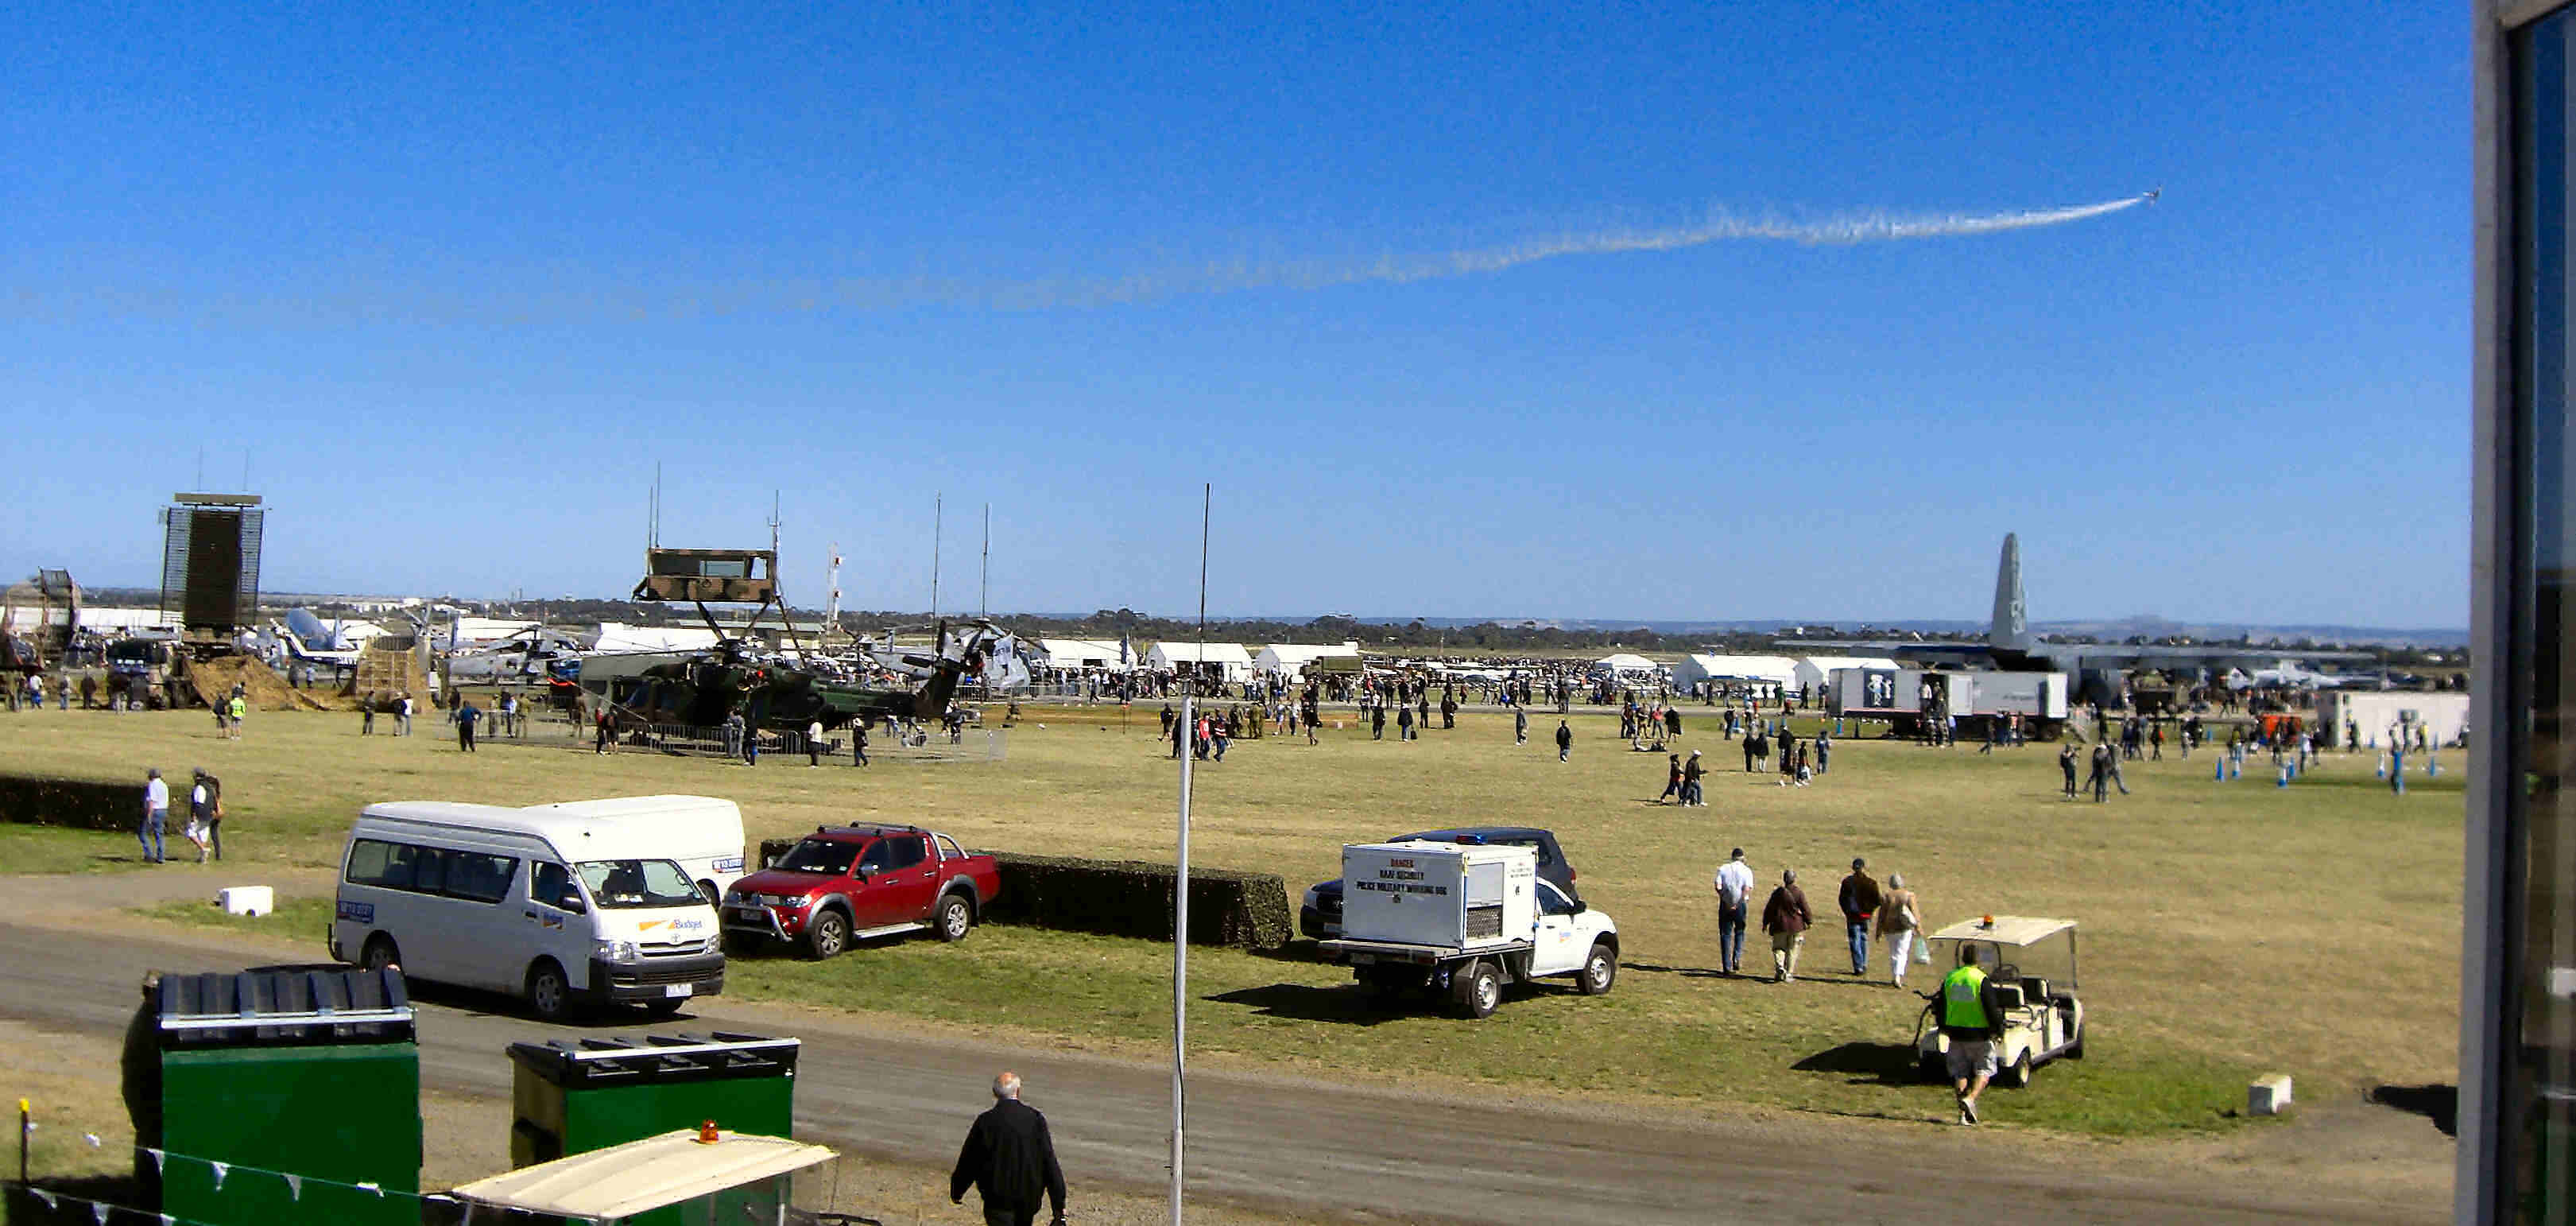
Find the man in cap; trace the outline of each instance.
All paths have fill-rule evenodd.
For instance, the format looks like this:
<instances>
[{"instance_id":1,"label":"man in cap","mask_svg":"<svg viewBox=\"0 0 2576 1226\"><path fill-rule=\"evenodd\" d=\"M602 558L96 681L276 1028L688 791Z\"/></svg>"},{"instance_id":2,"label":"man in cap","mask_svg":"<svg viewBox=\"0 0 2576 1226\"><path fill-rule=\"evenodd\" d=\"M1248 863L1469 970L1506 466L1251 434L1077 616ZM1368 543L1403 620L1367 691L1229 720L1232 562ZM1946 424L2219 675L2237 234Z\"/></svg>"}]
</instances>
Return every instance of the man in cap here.
<instances>
[{"instance_id":1,"label":"man in cap","mask_svg":"<svg viewBox=\"0 0 2576 1226\"><path fill-rule=\"evenodd\" d=\"M1880 886L1865 871L1865 860L1856 856L1851 863L1851 872L1841 884L1837 903L1845 916L1854 977L1865 976L1870 950L1871 921L1883 901Z\"/></svg>"},{"instance_id":2,"label":"man in cap","mask_svg":"<svg viewBox=\"0 0 2576 1226\"><path fill-rule=\"evenodd\" d=\"M148 769L143 804L143 814L138 826L137 835L143 850L143 858L146 863L162 863L166 857L163 835L169 801L168 788L156 766Z\"/></svg>"},{"instance_id":3,"label":"man in cap","mask_svg":"<svg viewBox=\"0 0 2576 1226\"><path fill-rule=\"evenodd\" d=\"M1730 858L1716 873L1714 884L1719 904L1719 925L1721 972L1730 976L1739 973L1750 892L1756 883L1740 846L1731 850Z\"/></svg>"}]
</instances>

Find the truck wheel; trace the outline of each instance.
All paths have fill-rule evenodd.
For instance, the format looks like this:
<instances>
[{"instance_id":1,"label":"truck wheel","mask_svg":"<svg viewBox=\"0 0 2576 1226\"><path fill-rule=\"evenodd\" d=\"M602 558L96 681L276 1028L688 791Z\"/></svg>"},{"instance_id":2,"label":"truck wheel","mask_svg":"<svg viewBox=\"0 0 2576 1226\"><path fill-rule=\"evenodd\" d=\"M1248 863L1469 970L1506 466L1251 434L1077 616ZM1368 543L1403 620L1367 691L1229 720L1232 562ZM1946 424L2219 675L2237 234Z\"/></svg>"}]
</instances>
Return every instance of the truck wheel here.
<instances>
[{"instance_id":1,"label":"truck wheel","mask_svg":"<svg viewBox=\"0 0 2576 1226\"><path fill-rule=\"evenodd\" d=\"M529 969L523 994L538 1019L552 1024L567 1021L574 1013L573 996L563 969L550 959L541 959Z\"/></svg>"},{"instance_id":2,"label":"truck wheel","mask_svg":"<svg viewBox=\"0 0 2576 1226\"><path fill-rule=\"evenodd\" d=\"M966 899L960 895L951 893L942 899L934 919L934 929L941 941L952 943L963 940L969 932L972 921L972 911Z\"/></svg>"},{"instance_id":3,"label":"truck wheel","mask_svg":"<svg viewBox=\"0 0 2576 1226\"><path fill-rule=\"evenodd\" d=\"M807 952L816 960L826 960L837 956L846 949L849 937L849 920L836 908L825 908L816 912L808 924L806 935Z\"/></svg>"},{"instance_id":4,"label":"truck wheel","mask_svg":"<svg viewBox=\"0 0 2576 1226\"><path fill-rule=\"evenodd\" d=\"M1492 965L1480 960L1453 974L1452 981L1453 1004L1461 1016L1470 1019L1481 1019L1489 1016L1498 1008L1501 997L1501 982L1499 974Z\"/></svg>"},{"instance_id":5,"label":"truck wheel","mask_svg":"<svg viewBox=\"0 0 2576 1226\"><path fill-rule=\"evenodd\" d=\"M2008 1088L2026 1088L2032 1080L2034 1067L2030 1053L2025 1051L2009 1065L2002 1069L1996 1079L1997 1083Z\"/></svg>"},{"instance_id":6,"label":"truck wheel","mask_svg":"<svg viewBox=\"0 0 2576 1226\"><path fill-rule=\"evenodd\" d=\"M400 960L398 947L392 937L377 932L368 939L361 954L360 967L372 971L392 967L398 968Z\"/></svg>"},{"instance_id":7,"label":"truck wheel","mask_svg":"<svg viewBox=\"0 0 2576 1226\"><path fill-rule=\"evenodd\" d=\"M1611 988L1616 976L1617 966L1614 954L1606 943L1595 943L1578 977L1578 985L1582 995L1597 996L1606 994Z\"/></svg>"}]
</instances>

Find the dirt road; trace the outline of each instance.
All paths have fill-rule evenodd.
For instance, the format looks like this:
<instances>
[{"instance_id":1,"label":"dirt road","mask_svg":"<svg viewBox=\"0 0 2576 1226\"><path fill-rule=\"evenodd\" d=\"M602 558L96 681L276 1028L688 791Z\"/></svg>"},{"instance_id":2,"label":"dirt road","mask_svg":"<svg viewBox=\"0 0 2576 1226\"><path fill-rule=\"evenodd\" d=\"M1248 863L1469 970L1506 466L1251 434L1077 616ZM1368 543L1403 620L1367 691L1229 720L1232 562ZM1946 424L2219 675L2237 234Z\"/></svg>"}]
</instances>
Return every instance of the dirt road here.
<instances>
[{"instance_id":1,"label":"dirt road","mask_svg":"<svg viewBox=\"0 0 2576 1226\"><path fill-rule=\"evenodd\" d=\"M2009 1132L1787 1115L1712 1120L1673 1112L1384 1085L1350 1085L1256 1072L1198 1069L1191 1075L1189 1169L1193 1193L1303 1217L1477 1221L1562 1220L1681 1223L1819 1218L1866 1221L1921 1216L1939 1196L1952 1212L2007 1214L2043 1207L2054 1219L2100 1222L2221 1222L2316 1218L2350 1221L2437 1221L2446 1213L2437 1169L2449 1144L2419 1119L2357 1106L2343 1124L2214 1145L2057 1144ZM798 1095L800 1132L856 1153L929 1169L946 1163L998 1067L1016 1067L1029 1079L1031 1101L1050 1111L1066 1166L1083 1181L1145 1191L1165 1180L1168 1068L1156 1064L942 1035L928 1028L873 1025L812 1011L716 1000L656 1031L718 1028L800 1036L806 1045ZM32 918L0 926L0 1017L41 1029L107 1038L120 1030L145 971L230 969L263 959L310 959L314 942L199 934L122 915L114 925L75 922L98 906L96 882L22 878L0 882L8 913ZM445 1095L507 1102L511 1071L502 1050L513 1041L644 1030L641 1018L586 1029L551 1027L514 1015L505 1000L425 988L420 1030L424 1085ZM2379 1150L2318 1159L2318 1133L2355 1127ZM2380 1187L2351 1178L2362 1167L2378 1170ZM2391 1183L2391 1162L2413 1169Z\"/></svg>"}]
</instances>

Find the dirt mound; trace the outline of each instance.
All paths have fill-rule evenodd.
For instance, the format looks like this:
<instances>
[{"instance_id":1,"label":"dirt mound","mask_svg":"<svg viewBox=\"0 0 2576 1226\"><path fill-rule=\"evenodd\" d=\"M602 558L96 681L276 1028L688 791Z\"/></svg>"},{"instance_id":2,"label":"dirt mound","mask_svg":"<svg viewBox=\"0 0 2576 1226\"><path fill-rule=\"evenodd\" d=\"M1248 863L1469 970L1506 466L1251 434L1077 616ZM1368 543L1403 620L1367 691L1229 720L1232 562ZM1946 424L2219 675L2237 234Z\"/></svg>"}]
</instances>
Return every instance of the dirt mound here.
<instances>
[{"instance_id":1,"label":"dirt mound","mask_svg":"<svg viewBox=\"0 0 2576 1226\"><path fill-rule=\"evenodd\" d=\"M242 686L251 708L265 711L322 711L340 709L339 703L325 700L321 693L294 689L263 662L253 656L235 655L191 662L188 675L203 702L229 696L237 683Z\"/></svg>"}]
</instances>

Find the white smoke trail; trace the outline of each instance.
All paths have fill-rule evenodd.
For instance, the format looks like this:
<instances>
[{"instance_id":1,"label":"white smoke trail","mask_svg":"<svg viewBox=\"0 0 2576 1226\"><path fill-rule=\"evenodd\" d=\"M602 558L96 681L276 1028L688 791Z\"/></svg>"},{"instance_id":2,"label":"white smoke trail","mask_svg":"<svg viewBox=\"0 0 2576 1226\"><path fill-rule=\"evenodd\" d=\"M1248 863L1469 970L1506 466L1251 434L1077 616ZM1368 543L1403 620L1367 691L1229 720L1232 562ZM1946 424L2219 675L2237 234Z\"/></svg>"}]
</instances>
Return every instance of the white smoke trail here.
<instances>
[{"instance_id":1,"label":"white smoke trail","mask_svg":"<svg viewBox=\"0 0 2576 1226\"><path fill-rule=\"evenodd\" d=\"M1023 311L1127 305L1179 297L1278 289L1316 290L1372 283L1403 284L1500 273L1537 262L1579 256L1672 252L1737 240L1828 246L1972 236L2068 224L2134 208L2154 198L2149 194L2075 206L1978 214L1851 214L1806 221L1743 217L1717 210L1698 222L1669 226L1578 229L1501 244L1422 254L1280 260L1232 259L1111 276L993 279L947 276L815 276L699 284L586 284L433 286L398 278L360 280L327 291L203 299L157 287L37 288L0 286L0 318L64 324L86 318L182 318L203 326L320 327L412 323L521 326L899 310L928 307Z\"/></svg>"},{"instance_id":2,"label":"white smoke trail","mask_svg":"<svg viewBox=\"0 0 2576 1226\"><path fill-rule=\"evenodd\" d=\"M1371 282L1406 283L1500 272L1536 262L1572 256L1675 251L1731 241L1769 241L1821 246L1972 236L2067 224L2130 209L2151 199L2144 194L2093 204L1981 214L1894 215L1869 213L1806 221L1743 218L1720 212L1697 224L1651 229L1623 228L1574 232L1498 246L1337 264L1322 262L1211 265L1194 273L1133 276L1072 287L1057 283L1034 295L1053 305L1094 305L1189 293L1212 293L1273 288L1315 289Z\"/></svg>"}]
</instances>

